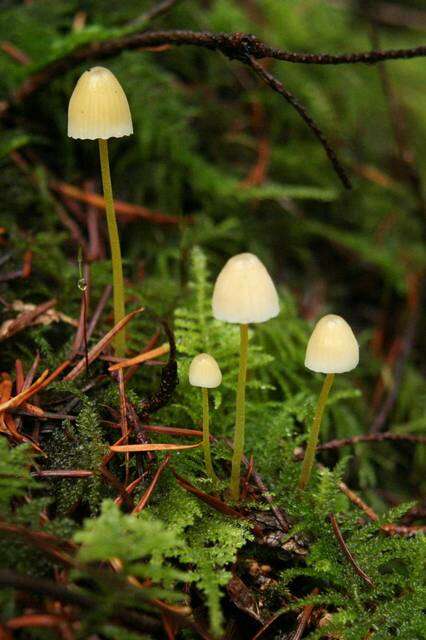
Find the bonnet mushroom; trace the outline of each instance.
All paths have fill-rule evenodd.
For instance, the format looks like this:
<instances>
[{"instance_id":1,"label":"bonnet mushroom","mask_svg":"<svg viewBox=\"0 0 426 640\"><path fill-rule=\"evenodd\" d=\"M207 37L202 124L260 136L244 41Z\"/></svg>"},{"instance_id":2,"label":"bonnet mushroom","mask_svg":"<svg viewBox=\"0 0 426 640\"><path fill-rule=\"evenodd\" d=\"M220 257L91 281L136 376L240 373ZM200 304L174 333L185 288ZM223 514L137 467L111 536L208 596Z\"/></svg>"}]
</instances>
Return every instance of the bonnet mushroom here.
<instances>
[{"instance_id":1,"label":"bonnet mushroom","mask_svg":"<svg viewBox=\"0 0 426 640\"><path fill-rule=\"evenodd\" d=\"M108 154L108 139L114 137L121 137L133 134L131 114L126 96L119 82L112 72L105 68L98 66L84 72L76 84L69 103L68 116L68 136L75 139L98 140L99 147L101 171L111 255L113 278L114 320L116 325L125 315L124 289L121 252L116 218L115 214ZM125 334L123 330L115 337L116 354L121 356L125 354Z\"/></svg>"},{"instance_id":2,"label":"bonnet mushroom","mask_svg":"<svg viewBox=\"0 0 426 640\"><path fill-rule=\"evenodd\" d=\"M222 378L222 373L215 359L210 355L206 353L200 353L192 361L189 370L189 381L191 385L202 389L203 417L203 443L204 455L207 472L214 483L217 479L213 469L210 446L209 419L209 398L208 389L215 388L221 384Z\"/></svg>"},{"instance_id":3,"label":"bonnet mushroom","mask_svg":"<svg viewBox=\"0 0 426 640\"><path fill-rule=\"evenodd\" d=\"M308 343L305 358L305 366L312 371L326 374L323 384L310 432L298 486L303 490L308 484L313 466L322 417L329 393L336 373L342 373L352 371L359 363L359 346L350 326L341 316L330 314L320 319L314 328Z\"/></svg>"},{"instance_id":4,"label":"bonnet mushroom","mask_svg":"<svg viewBox=\"0 0 426 640\"><path fill-rule=\"evenodd\" d=\"M212 303L213 314L216 319L240 325L240 357L236 403L236 416L230 489L231 499L239 500L240 484L240 470L244 447L245 417L245 392L247 369L248 347L248 324L264 322L278 315L279 311L279 305L278 296L273 282L263 263L254 255L250 253L241 253L228 260L217 278L214 288Z\"/></svg>"}]
</instances>

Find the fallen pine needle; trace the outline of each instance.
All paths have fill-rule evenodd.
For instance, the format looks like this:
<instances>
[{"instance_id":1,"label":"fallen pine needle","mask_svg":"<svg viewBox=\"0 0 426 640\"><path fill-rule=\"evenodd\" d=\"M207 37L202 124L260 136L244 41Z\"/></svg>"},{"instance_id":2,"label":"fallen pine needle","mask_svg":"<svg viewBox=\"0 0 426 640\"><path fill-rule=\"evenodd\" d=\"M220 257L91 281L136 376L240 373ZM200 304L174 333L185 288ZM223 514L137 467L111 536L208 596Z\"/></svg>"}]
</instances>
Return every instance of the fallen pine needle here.
<instances>
[{"instance_id":1,"label":"fallen pine needle","mask_svg":"<svg viewBox=\"0 0 426 640\"><path fill-rule=\"evenodd\" d=\"M141 499L135 507L131 513L136 514L143 510L147 504L157 484L159 479L165 468L168 464L170 460L170 455L167 455L160 465L156 471L150 484Z\"/></svg>"},{"instance_id":2,"label":"fallen pine needle","mask_svg":"<svg viewBox=\"0 0 426 640\"><path fill-rule=\"evenodd\" d=\"M44 381L46 380L49 373L49 370L46 369L34 383L27 389L21 392L4 403L0 404L0 412L6 411L10 408L18 407L19 406L40 389Z\"/></svg>"},{"instance_id":3,"label":"fallen pine needle","mask_svg":"<svg viewBox=\"0 0 426 640\"><path fill-rule=\"evenodd\" d=\"M165 354L166 354L170 351L170 347L169 343L165 343L150 351L139 354L139 355L129 359L123 360L120 362L109 367L109 371L112 372L125 368L139 364Z\"/></svg>"},{"instance_id":4,"label":"fallen pine needle","mask_svg":"<svg viewBox=\"0 0 426 640\"><path fill-rule=\"evenodd\" d=\"M73 380L81 374L85 370L87 362L90 364L95 360L107 345L111 342L118 332L126 326L131 319L143 311L143 306L133 311L127 315L114 326L89 352L87 360L84 356L78 363L67 375L64 379L64 381L69 381Z\"/></svg>"},{"instance_id":5,"label":"fallen pine needle","mask_svg":"<svg viewBox=\"0 0 426 640\"><path fill-rule=\"evenodd\" d=\"M332 525L333 531L336 537L342 552L354 569L355 573L361 577L370 587L374 587L374 584L370 577L368 576L358 564L349 549L343 537L334 514L330 512L329 519Z\"/></svg>"}]
</instances>

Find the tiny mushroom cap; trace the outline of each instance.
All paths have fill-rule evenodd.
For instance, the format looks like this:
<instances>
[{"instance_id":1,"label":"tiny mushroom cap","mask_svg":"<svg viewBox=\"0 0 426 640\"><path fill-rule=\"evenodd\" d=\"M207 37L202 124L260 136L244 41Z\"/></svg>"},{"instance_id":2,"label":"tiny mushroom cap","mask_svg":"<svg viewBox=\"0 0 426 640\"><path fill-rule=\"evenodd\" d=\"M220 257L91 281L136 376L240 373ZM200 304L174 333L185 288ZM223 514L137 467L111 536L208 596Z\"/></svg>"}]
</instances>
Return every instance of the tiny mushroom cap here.
<instances>
[{"instance_id":1,"label":"tiny mushroom cap","mask_svg":"<svg viewBox=\"0 0 426 640\"><path fill-rule=\"evenodd\" d=\"M305 358L305 366L309 369L315 372L327 373L342 373L350 371L358 365L359 359L359 347L356 339L350 326L342 317L333 314L329 314L320 319L314 328L308 343Z\"/></svg>"},{"instance_id":2,"label":"tiny mushroom cap","mask_svg":"<svg viewBox=\"0 0 426 640\"><path fill-rule=\"evenodd\" d=\"M277 292L270 276L262 262L254 255L250 253L241 253L229 259L218 276L214 288L212 304L213 314L216 319L232 323L244 324L265 322L279 314L279 304Z\"/></svg>"},{"instance_id":3,"label":"tiny mushroom cap","mask_svg":"<svg viewBox=\"0 0 426 640\"><path fill-rule=\"evenodd\" d=\"M98 66L84 72L77 82L69 103L68 116L68 136L77 139L107 139L113 137L123 137L133 133L131 114L126 96L120 84L114 74L106 68Z\"/></svg>"},{"instance_id":4,"label":"tiny mushroom cap","mask_svg":"<svg viewBox=\"0 0 426 640\"><path fill-rule=\"evenodd\" d=\"M189 371L189 381L192 386L207 388L216 388L221 384L222 378L222 373L215 359L210 355L206 353L199 354L192 360Z\"/></svg>"}]
</instances>

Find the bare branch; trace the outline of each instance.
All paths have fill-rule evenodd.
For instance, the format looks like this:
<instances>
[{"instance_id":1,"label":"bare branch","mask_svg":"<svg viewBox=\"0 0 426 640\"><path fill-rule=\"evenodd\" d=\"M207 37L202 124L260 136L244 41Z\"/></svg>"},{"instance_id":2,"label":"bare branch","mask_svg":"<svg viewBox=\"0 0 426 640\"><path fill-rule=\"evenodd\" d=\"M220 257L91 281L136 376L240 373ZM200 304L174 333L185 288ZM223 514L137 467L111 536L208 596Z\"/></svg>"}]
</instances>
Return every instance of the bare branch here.
<instances>
[{"instance_id":1,"label":"bare branch","mask_svg":"<svg viewBox=\"0 0 426 640\"><path fill-rule=\"evenodd\" d=\"M345 171L337 158L336 154L320 128L309 114L306 109L291 92L286 89L283 84L270 73L263 68L253 57L248 56L248 64L259 77L273 90L278 93L294 108L317 138L323 147L333 167L346 189L351 189L351 183Z\"/></svg>"}]
</instances>

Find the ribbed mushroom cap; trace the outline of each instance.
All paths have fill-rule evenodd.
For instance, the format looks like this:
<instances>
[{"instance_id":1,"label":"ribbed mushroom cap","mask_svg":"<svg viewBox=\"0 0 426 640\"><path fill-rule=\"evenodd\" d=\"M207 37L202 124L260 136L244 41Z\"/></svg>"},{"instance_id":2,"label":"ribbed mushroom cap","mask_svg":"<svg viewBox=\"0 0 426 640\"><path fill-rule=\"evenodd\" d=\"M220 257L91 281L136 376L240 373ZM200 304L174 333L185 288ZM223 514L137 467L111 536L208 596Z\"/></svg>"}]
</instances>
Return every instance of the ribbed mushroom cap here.
<instances>
[{"instance_id":1,"label":"ribbed mushroom cap","mask_svg":"<svg viewBox=\"0 0 426 640\"><path fill-rule=\"evenodd\" d=\"M192 360L189 371L189 381L191 385L204 388L216 388L221 384L222 378L222 373L215 359L210 355L206 353L199 354Z\"/></svg>"},{"instance_id":2,"label":"ribbed mushroom cap","mask_svg":"<svg viewBox=\"0 0 426 640\"><path fill-rule=\"evenodd\" d=\"M241 253L228 260L217 278L214 289L212 303L213 314L216 319L232 323L246 324L251 323L260 323L278 315L279 311L279 305L278 296L273 282L263 263L254 255L250 253Z\"/></svg>"},{"instance_id":3,"label":"ribbed mushroom cap","mask_svg":"<svg viewBox=\"0 0 426 640\"><path fill-rule=\"evenodd\" d=\"M69 103L68 116L68 136L77 139L107 139L113 137L123 137L133 133L131 114L126 96L119 82L112 72L103 67L94 67L82 74L75 87Z\"/></svg>"},{"instance_id":4,"label":"ribbed mushroom cap","mask_svg":"<svg viewBox=\"0 0 426 640\"><path fill-rule=\"evenodd\" d=\"M329 314L320 319L314 328L308 343L305 358L305 366L312 371L326 373L342 373L350 371L358 365L359 359L359 347L356 339L350 326L342 317L333 314Z\"/></svg>"}]
</instances>

